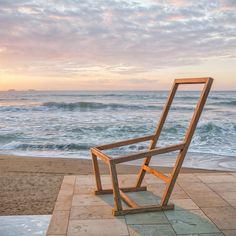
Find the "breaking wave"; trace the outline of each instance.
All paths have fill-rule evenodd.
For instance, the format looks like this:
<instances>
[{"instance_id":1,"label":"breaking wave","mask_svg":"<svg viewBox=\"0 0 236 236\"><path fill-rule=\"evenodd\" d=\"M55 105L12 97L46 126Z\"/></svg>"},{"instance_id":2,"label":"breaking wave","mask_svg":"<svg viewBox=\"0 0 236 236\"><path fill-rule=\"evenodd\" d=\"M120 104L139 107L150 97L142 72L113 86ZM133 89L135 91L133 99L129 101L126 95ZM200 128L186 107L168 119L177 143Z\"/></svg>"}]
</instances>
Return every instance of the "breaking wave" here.
<instances>
[{"instance_id":1,"label":"breaking wave","mask_svg":"<svg viewBox=\"0 0 236 236\"><path fill-rule=\"evenodd\" d=\"M222 102L218 102L210 103L210 105L219 105L232 106L236 106L236 100L232 101L225 102L227 101Z\"/></svg>"},{"instance_id":2,"label":"breaking wave","mask_svg":"<svg viewBox=\"0 0 236 236\"><path fill-rule=\"evenodd\" d=\"M88 102L83 102L67 103L49 102L45 102L47 103L43 103L43 105L44 107L61 109L66 110L82 110L80 111L87 110L106 109L112 110L123 109L155 109L160 108L162 107L154 106L147 106L131 105L125 104L111 103L105 104L107 103Z\"/></svg>"}]
</instances>

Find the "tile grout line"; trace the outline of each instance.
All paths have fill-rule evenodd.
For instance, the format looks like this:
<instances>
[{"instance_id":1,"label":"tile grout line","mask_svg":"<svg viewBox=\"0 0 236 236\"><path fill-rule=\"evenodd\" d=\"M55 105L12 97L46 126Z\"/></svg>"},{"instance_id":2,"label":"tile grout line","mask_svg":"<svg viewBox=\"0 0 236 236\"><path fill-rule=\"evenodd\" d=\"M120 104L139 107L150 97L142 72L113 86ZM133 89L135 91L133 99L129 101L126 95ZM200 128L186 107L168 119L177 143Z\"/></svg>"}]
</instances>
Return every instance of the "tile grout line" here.
<instances>
[{"instance_id":1,"label":"tile grout line","mask_svg":"<svg viewBox=\"0 0 236 236\"><path fill-rule=\"evenodd\" d=\"M73 199L74 197L75 187L77 176L73 175L71 175L75 177L74 183L73 186L73 190L71 202L71 206L69 212L68 221L66 233L66 236L68 235L68 230L70 221L71 211Z\"/></svg>"},{"instance_id":2,"label":"tile grout line","mask_svg":"<svg viewBox=\"0 0 236 236\"><path fill-rule=\"evenodd\" d=\"M188 196L189 196L192 201L196 204L203 213L216 227L219 231L220 232L223 234L223 232L221 230L216 224L213 220L211 220L203 210L202 207L198 206L198 205L191 197L185 190L184 190L185 189L180 186L183 190L187 195ZM201 179L196 176L198 175L194 176L196 175L193 176L197 177L198 180L202 183L208 187L210 187L208 185L204 183Z\"/></svg>"},{"instance_id":3,"label":"tile grout line","mask_svg":"<svg viewBox=\"0 0 236 236\"><path fill-rule=\"evenodd\" d=\"M225 199L219 194L218 193L217 191L216 191L207 184L206 183L207 187L208 187L217 195L224 201L228 203L230 205L228 206L224 206L227 207L231 207L236 208L235 206L234 206ZM225 191L228 192L235 192L236 195L236 191ZM226 182L230 184L235 183L233 182ZM224 182L220 182L220 184L224 184ZM218 184L217 182L216 184ZM223 190L222 192L224 192ZM223 205L222 207L224 207Z\"/></svg>"}]
</instances>

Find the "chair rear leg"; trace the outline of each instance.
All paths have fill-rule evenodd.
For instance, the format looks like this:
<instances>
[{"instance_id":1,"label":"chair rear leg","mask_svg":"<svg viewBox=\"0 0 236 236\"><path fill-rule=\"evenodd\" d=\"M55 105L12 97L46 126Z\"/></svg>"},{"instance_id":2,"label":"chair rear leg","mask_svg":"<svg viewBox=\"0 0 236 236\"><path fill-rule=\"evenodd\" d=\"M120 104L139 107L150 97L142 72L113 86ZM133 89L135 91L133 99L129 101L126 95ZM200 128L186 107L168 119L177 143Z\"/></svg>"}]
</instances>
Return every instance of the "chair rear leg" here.
<instances>
[{"instance_id":1,"label":"chair rear leg","mask_svg":"<svg viewBox=\"0 0 236 236\"><path fill-rule=\"evenodd\" d=\"M184 159L186 155L187 151L188 148L184 148L179 154L177 158L176 163L173 169L170 179L169 183L167 184L164 192L162 198L160 205L162 206L166 206L167 205L170 198L176 182L178 176L182 166Z\"/></svg>"}]
</instances>

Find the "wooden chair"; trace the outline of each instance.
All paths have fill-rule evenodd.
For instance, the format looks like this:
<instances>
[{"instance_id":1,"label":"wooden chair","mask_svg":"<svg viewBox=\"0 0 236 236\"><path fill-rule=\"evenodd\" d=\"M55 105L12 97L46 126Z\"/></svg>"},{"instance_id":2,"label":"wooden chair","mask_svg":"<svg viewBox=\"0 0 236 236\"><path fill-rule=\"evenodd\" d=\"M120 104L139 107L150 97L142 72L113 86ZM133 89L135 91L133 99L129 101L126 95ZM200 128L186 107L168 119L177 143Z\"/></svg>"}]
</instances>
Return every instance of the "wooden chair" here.
<instances>
[{"instance_id":1,"label":"wooden chair","mask_svg":"<svg viewBox=\"0 0 236 236\"><path fill-rule=\"evenodd\" d=\"M114 204L113 215L117 216L120 215L131 214L143 212L148 212L174 209L174 205L168 203L183 162L192 139L195 130L204 106L213 82L213 78L191 78L189 79L177 79L175 80L162 113L159 123L156 129L155 134L147 136L100 146L91 148L92 157L97 189L95 192L96 195L107 194L113 193L114 197ZM171 105L177 90L180 84L205 84L192 118L183 143L160 148L156 148L156 145L167 117ZM126 192L146 191L146 187L141 186L143 180L146 172L148 172L160 178L166 183L166 187L159 205L140 206L125 193ZM116 168L116 164L122 163L144 158L144 161L139 172L136 184L132 187L120 188L119 185ZM160 172L149 167L150 159L155 155L172 152L174 151L179 151L176 162L171 173L170 177ZM146 141L150 140L150 146L148 151L133 154L114 158L103 153L102 151L132 144ZM113 189L103 189L102 186L99 169L97 158L99 158L108 164L111 176ZM130 208L123 209L121 201L122 199Z\"/></svg>"}]
</instances>

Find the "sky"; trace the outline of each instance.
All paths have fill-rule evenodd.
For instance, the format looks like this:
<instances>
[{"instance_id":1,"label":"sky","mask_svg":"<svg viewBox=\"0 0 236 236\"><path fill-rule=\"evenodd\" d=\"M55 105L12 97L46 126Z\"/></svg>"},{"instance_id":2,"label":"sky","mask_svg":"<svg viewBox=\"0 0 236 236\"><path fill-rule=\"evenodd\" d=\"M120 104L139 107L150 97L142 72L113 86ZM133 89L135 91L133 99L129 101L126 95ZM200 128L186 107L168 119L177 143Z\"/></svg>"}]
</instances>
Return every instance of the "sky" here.
<instances>
[{"instance_id":1,"label":"sky","mask_svg":"<svg viewBox=\"0 0 236 236\"><path fill-rule=\"evenodd\" d=\"M20 90L29 89L52 90L165 90L169 88L173 79L188 77L214 77L214 90L236 90L236 0L200 0L196 1L186 0L54 0L0 0L0 90L16 89Z\"/></svg>"}]
</instances>

